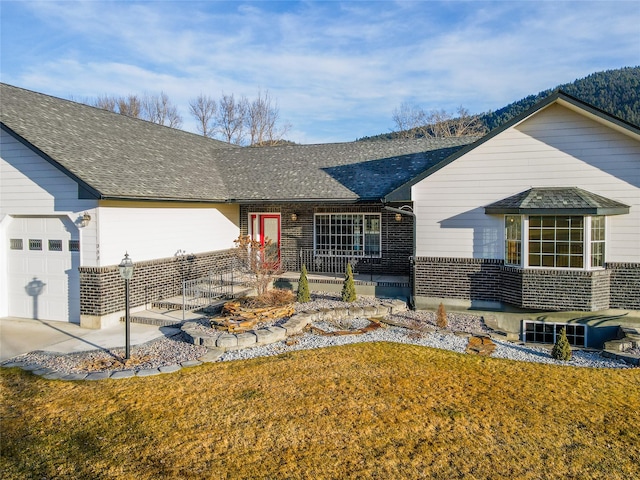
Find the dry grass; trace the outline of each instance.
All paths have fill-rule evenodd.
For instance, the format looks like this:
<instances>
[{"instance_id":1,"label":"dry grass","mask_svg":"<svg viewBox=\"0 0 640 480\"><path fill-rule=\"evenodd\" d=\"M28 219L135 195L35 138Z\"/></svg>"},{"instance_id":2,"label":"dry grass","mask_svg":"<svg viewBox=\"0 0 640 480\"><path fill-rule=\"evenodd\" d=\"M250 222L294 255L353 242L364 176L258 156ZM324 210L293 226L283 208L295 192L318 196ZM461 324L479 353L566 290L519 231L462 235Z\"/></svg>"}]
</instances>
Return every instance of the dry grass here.
<instances>
[{"instance_id":1,"label":"dry grass","mask_svg":"<svg viewBox=\"0 0 640 480\"><path fill-rule=\"evenodd\" d=\"M48 478L123 478L127 479L188 478L275 478L279 479L356 478L412 479L419 478L523 478L627 479L640 477L640 370L598 370L525 363L471 356L410 345L376 343L305 351L247 361L209 364L168 375L96 382L49 381L15 369L1 369L2 399L0 410L2 438L1 470L3 479Z\"/></svg>"}]
</instances>

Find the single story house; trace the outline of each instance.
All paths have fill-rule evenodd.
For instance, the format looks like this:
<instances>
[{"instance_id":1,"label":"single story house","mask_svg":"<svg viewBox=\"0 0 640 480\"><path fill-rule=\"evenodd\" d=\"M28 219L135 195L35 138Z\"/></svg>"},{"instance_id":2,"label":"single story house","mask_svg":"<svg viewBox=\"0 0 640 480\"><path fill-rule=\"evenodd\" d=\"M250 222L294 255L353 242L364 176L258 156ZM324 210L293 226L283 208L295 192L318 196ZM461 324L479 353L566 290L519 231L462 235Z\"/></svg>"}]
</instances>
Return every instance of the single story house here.
<instances>
[{"instance_id":1,"label":"single story house","mask_svg":"<svg viewBox=\"0 0 640 480\"><path fill-rule=\"evenodd\" d=\"M419 309L442 299L492 307L506 304L526 308L562 310L640 309L640 129L565 94L556 93L526 113L482 138L470 137L244 148L4 84L1 88L0 227L0 315L70 321L96 328L118 321L124 309L124 291L117 267L126 251L135 262L136 272L131 282L131 305L136 306L180 294L183 281L232 268L234 241L240 234L277 241L284 270L343 268L347 260L357 264L359 271L411 277L412 300Z\"/></svg>"}]
</instances>

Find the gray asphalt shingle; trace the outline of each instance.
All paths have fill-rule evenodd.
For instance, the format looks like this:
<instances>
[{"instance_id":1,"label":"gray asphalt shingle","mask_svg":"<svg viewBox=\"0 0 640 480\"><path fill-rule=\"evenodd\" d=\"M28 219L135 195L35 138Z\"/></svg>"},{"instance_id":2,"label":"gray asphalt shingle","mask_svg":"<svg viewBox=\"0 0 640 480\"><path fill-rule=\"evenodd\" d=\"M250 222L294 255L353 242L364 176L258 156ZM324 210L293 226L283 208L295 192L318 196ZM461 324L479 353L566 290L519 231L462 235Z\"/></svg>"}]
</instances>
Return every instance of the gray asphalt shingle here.
<instances>
[{"instance_id":1,"label":"gray asphalt shingle","mask_svg":"<svg viewBox=\"0 0 640 480\"><path fill-rule=\"evenodd\" d=\"M577 187L547 187L545 188L532 188L493 203L485 207L486 213L493 214L543 213L572 214L608 214L606 215L628 213L630 207L614 200L601 196Z\"/></svg>"},{"instance_id":2,"label":"gray asphalt shingle","mask_svg":"<svg viewBox=\"0 0 640 480\"><path fill-rule=\"evenodd\" d=\"M310 145L293 145L253 148L241 148L201 136L7 85L0 84L0 119L3 124L105 198L132 198L213 201L258 201L317 200L338 201L377 200L478 138L472 137L384 141Z\"/></svg>"}]
</instances>

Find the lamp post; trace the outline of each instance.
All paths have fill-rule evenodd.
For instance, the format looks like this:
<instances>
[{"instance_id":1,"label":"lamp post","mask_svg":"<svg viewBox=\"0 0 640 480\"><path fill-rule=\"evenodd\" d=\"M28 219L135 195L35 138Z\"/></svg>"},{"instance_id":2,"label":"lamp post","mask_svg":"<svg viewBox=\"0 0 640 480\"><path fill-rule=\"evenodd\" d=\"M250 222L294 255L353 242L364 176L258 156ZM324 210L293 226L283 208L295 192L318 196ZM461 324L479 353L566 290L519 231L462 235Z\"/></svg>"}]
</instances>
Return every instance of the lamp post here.
<instances>
[{"instance_id":1,"label":"lamp post","mask_svg":"<svg viewBox=\"0 0 640 480\"><path fill-rule=\"evenodd\" d=\"M120 276L125 280L125 308L126 312L125 321L125 358L127 361L130 357L130 316L129 293L129 282L133 275L134 268L133 263L127 252L119 265Z\"/></svg>"}]
</instances>

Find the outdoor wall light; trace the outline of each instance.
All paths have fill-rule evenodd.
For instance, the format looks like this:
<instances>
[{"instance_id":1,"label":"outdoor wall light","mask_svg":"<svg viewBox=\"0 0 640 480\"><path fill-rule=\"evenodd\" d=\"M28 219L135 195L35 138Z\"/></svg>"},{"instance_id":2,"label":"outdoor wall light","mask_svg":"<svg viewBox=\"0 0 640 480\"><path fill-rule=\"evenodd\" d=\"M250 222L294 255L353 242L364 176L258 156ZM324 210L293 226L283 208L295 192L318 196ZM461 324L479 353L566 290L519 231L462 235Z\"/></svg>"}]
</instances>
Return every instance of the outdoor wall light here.
<instances>
[{"instance_id":1,"label":"outdoor wall light","mask_svg":"<svg viewBox=\"0 0 640 480\"><path fill-rule=\"evenodd\" d=\"M126 310L125 319L125 358L127 361L130 357L130 313L129 290L129 284L130 280L133 276L134 267L133 262L126 252L125 255L118 267L119 267L120 276L125 280L125 312Z\"/></svg>"},{"instance_id":2,"label":"outdoor wall light","mask_svg":"<svg viewBox=\"0 0 640 480\"><path fill-rule=\"evenodd\" d=\"M290 219L291 217L291 220L295 222L296 220L297 222L298 216L296 213L292 213Z\"/></svg>"},{"instance_id":3,"label":"outdoor wall light","mask_svg":"<svg viewBox=\"0 0 640 480\"><path fill-rule=\"evenodd\" d=\"M79 226L83 228L89 225L89 224L91 220L91 217L87 212L83 212L85 213L80 217L79 222Z\"/></svg>"}]
</instances>

